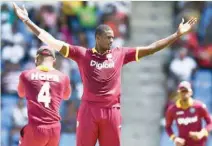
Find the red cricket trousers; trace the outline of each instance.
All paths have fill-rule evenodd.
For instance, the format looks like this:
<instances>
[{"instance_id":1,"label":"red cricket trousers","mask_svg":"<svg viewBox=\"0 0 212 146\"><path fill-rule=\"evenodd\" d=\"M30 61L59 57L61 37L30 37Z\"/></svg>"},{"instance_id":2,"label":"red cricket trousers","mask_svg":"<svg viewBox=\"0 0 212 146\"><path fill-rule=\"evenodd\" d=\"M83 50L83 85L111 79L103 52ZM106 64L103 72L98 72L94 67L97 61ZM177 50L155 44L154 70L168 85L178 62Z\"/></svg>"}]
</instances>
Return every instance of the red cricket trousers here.
<instances>
[{"instance_id":1,"label":"red cricket trousers","mask_svg":"<svg viewBox=\"0 0 212 146\"><path fill-rule=\"evenodd\" d=\"M77 119L77 146L95 146L97 140L99 141L99 145L102 146L120 146L120 142L121 124L121 114L120 107L116 107L106 108L95 107L91 104L90 103L82 102L79 109Z\"/></svg>"},{"instance_id":2,"label":"red cricket trousers","mask_svg":"<svg viewBox=\"0 0 212 146\"><path fill-rule=\"evenodd\" d=\"M24 127L21 131L21 137L19 142L19 146L59 146L60 137L60 133L61 127L60 123L59 123L49 126L44 125L40 126L34 126L29 124Z\"/></svg>"}]
</instances>

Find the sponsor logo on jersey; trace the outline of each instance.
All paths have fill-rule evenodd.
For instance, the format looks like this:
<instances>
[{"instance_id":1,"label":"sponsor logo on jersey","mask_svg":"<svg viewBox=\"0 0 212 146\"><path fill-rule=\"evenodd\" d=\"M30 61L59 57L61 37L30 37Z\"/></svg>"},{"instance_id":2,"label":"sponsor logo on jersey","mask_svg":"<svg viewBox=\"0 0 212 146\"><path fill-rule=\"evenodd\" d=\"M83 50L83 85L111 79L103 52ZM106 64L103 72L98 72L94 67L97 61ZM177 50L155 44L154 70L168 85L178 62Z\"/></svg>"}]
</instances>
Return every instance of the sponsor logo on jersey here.
<instances>
[{"instance_id":1,"label":"sponsor logo on jersey","mask_svg":"<svg viewBox=\"0 0 212 146\"><path fill-rule=\"evenodd\" d=\"M190 113L195 113L195 108L191 107L189 110Z\"/></svg>"},{"instance_id":2,"label":"sponsor logo on jersey","mask_svg":"<svg viewBox=\"0 0 212 146\"><path fill-rule=\"evenodd\" d=\"M111 60L112 58L112 54L108 54L106 55L107 59Z\"/></svg>"},{"instance_id":3,"label":"sponsor logo on jersey","mask_svg":"<svg viewBox=\"0 0 212 146\"><path fill-rule=\"evenodd\" d=\"M178 124L181 125L186 125L194 123L198 121L198 117L196 116L192 117L180 118L177 119Z\"/></svg>"},{"instance_id":4,"label":"sponsor logo on jersey","mask_svg":"<svg viewBox=\"0 0 212 146\"><path fill-rule=\"evenodd\" d=\"M177 115L181 115L184 114L184 111L180 111L176 112Z\"/></svg>"},{"instance_id":5,"label":"sponsor logo on jersey","mask_svg":"<svg viewBox=\"0 0 212 146\"><path fill-rule=\"evenodd\" d=\"M45 73L41 73L35 72L37 73L32 73L31 76L31 80L43 80L52 81L59 82L59 76L54 74Z\"/></svg>"},{"instance_id":6,"label":"sponsor logo on jersey","mask_svg":"<svg viewBox=\"0 0 212 146\"><path fill-rule=\"evenodd\" d=\"M93 66L100 70L104 68L114 68L115 64L113 61L109 62L107 62L99 63L93 60L91 60L90 65L91 66Z\"/></svg>"}]
</instances>

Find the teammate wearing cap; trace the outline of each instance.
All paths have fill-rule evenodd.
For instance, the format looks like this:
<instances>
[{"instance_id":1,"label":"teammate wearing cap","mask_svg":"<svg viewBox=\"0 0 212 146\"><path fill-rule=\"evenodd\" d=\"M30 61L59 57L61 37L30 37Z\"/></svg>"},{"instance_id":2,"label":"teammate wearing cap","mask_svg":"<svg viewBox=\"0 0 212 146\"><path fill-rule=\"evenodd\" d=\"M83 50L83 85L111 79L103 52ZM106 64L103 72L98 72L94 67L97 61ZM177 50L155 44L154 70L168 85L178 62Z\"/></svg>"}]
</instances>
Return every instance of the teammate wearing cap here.
<instances>
[{"instance_id":1,"label":"teammate wearing cap","mask_svg":"<svg viewBox=\"0 0 212 146\"><path fill-rule=\"evenodd\" d=\"M192 99L192 90L191 85L190 83L186 81L182 81L179 85L177 91L179 95L179 99L177 100L175 105L171 105L168 109L166 115L166 130L171 140L173 140L176 146L204 146L206 145L206 141L208 134L212 129L212 121L208 112L206 108L206 105L199 101ZM174 120L176 120L177 125L179 133L178 137L174 134L171 127ZM206 127L202 127L201 119L203 119L207 122Z\"/></svg>"},{"instance_id":2,"label":"teammate wearing cap","mask_svg":"<svg viewBox=\"0 0 212 146\"><path fill-rule=\"evenodd\" d=\"M28 116L29 120L27 125L21 130L21 138L19 142L19 146L58 146L60 137L60 128L61 130L60 120L59 109L61 101L69 99L71 91L69 77L54 68L54 64L56 60L55 54L54 50L53 50L46 46L42 46L37 52L35 60L36 67L35 69L27 70L22 72L19 78L18 91L18 95L21 97L26 97L27 103L28 112Z\"/></svg>"}]
</instances>

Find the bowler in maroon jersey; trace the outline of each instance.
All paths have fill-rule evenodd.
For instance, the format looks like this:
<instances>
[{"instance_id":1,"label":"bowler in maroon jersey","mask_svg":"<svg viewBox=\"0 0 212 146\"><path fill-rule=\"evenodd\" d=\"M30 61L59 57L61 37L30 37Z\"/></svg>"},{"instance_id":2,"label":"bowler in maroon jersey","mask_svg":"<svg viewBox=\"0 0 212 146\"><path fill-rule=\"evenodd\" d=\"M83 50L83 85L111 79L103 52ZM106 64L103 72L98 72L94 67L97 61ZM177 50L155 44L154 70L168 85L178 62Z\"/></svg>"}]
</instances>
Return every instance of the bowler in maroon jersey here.
<instances>
[{"instance_id":1,"label":"bowler in maroon jersey","mask_svg":"<svg viewBox=\"0 0 212 146\"><path fill-rule=\"evenodd\" d=\"M113 30L108 25L101 25L96 28L95 36L96 44L94 48L92 49L72 45L56 39L44 30L40 28L29 19L28 14L25 8L21 9L14 3L14 8L17 15L29 28L39 39L61 53L64 56L73 60L78 64L83 84L83 91L82 102L78 113L77 122L77 146L95 146L98 139L100 146L120 146L120 138L121 118L120 105L121 73L121 68L126 64L133 61L137 61L141 58L148 55L154 54L154 53L163 49L171 44L183 35L191 31L197 20L196 18L192 18L185 23L182 21L177 31L168 37L146 46L140 47L117 47L111 48L113 42L114 36Z\"/></svg>"},{"instance_id":2,"label":"bowler in maroon jersey","mask_svg":"<svg viewBox=\"0 0 212 146\"><path fill-rule=\"evenodd\" d=\"M59 110L61 101L69 99L71 91L70 82L68 76L55 69L54 69L53 65L55 61L55 52L46 46L43 46L38 50L35 62L37 67L34 69L23 71L20 76L19 81L18 89L18 93L20 97L26 97L27 103L28 115L29 121L27 125L21 130L21 139L19 143L20 146L58 146L60 137L60 128L61 130Z\"/></svg>"},{"instance_id":3,"label":"bowler in maroon jersey","mask_svg":"<svg viewBox=\"0 0 212 146\"><path fill-rule=\"evenodd\" d=\"M210 115L206 109L206 105L199 101L192 99L192 89L190 83L186 81L184 81L180 83L178 88L179 98L175 105L171 105L168 109L166 115L166 130L171 139L172 140L173 140L176 146L204 146L206 145L206 141L208 134L212 129L212 121ZM178 129L179 135L176 136L173 132L171 127L174 120L175 121L176 121ZM206 127L202 127L202 119L206 121Z\"/></svg>"}]
</instances>

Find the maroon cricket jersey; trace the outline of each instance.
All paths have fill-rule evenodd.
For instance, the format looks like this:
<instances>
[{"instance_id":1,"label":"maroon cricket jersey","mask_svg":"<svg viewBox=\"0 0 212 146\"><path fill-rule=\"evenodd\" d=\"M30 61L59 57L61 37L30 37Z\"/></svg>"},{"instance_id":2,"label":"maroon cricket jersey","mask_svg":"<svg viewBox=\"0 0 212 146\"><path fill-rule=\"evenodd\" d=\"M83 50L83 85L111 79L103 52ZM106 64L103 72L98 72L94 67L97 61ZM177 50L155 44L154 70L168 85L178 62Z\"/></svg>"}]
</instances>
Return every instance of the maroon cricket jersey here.
<instances>
[{"instance_id":1,"label":"maroon cricket jersey","mask_svg":"<svg viewBox=\"0 0 212 146\"><path fill-rule=\"evenodd\" d=\"M38 69L33 69L31 70L23 71L19 78L22 80L24 86L27 103L28 112L29 124L38 125L50 125L54 124L59 123L60 119L59 110L60 104L63 98L64 92L69 85L69 77L66 75L62 73L57 70L52 70L48 72L41 71Z\"/></svg>"},{"instance_id":2,"label":"maroon cricket jersey","mask_svg":"<svg viewBox=\"0 0 212 146\"><path fill-rule=\"evenodd\" d=\"M174 133L173 132L171 128L172 123L175 119L178 129L178 136L185 139L186 143L185 146L203 146L206 141L206 137L205 137L199 141L195 141L189 137L189 132L192 131L194 132L201 131L203 127L204 128L202 125L202 119L206 121L207 125L206 128L207 130L211 129L211 119L209 113L207 112L205 104L204 104L201 102L196 100L192 100L192 103L190 107L186 109L182 109L179 101L176 102L176 104L170 106L167 111L166 116L166 130L169 136L170 136Z\"/></svg>"},{"instance_id":3,"label":"maroon cricket jersey","mask_svg":"<svg viewBox=\"0 0 212 146\"><path fill-rule=\"evenodd\" d=\"M64 56L72 59L77 62L80 71L81 77L83 84L83 90L82 101L91 103L95 106L104 107L109 107L120 106L120 101L121 79L121 70L124 64L136 60L136 48L114 48L102 55L96 52L95 48L91 49L87 49L82 47L76 46L69 46L65 55Z\"/></svg>"}]
</instances>

